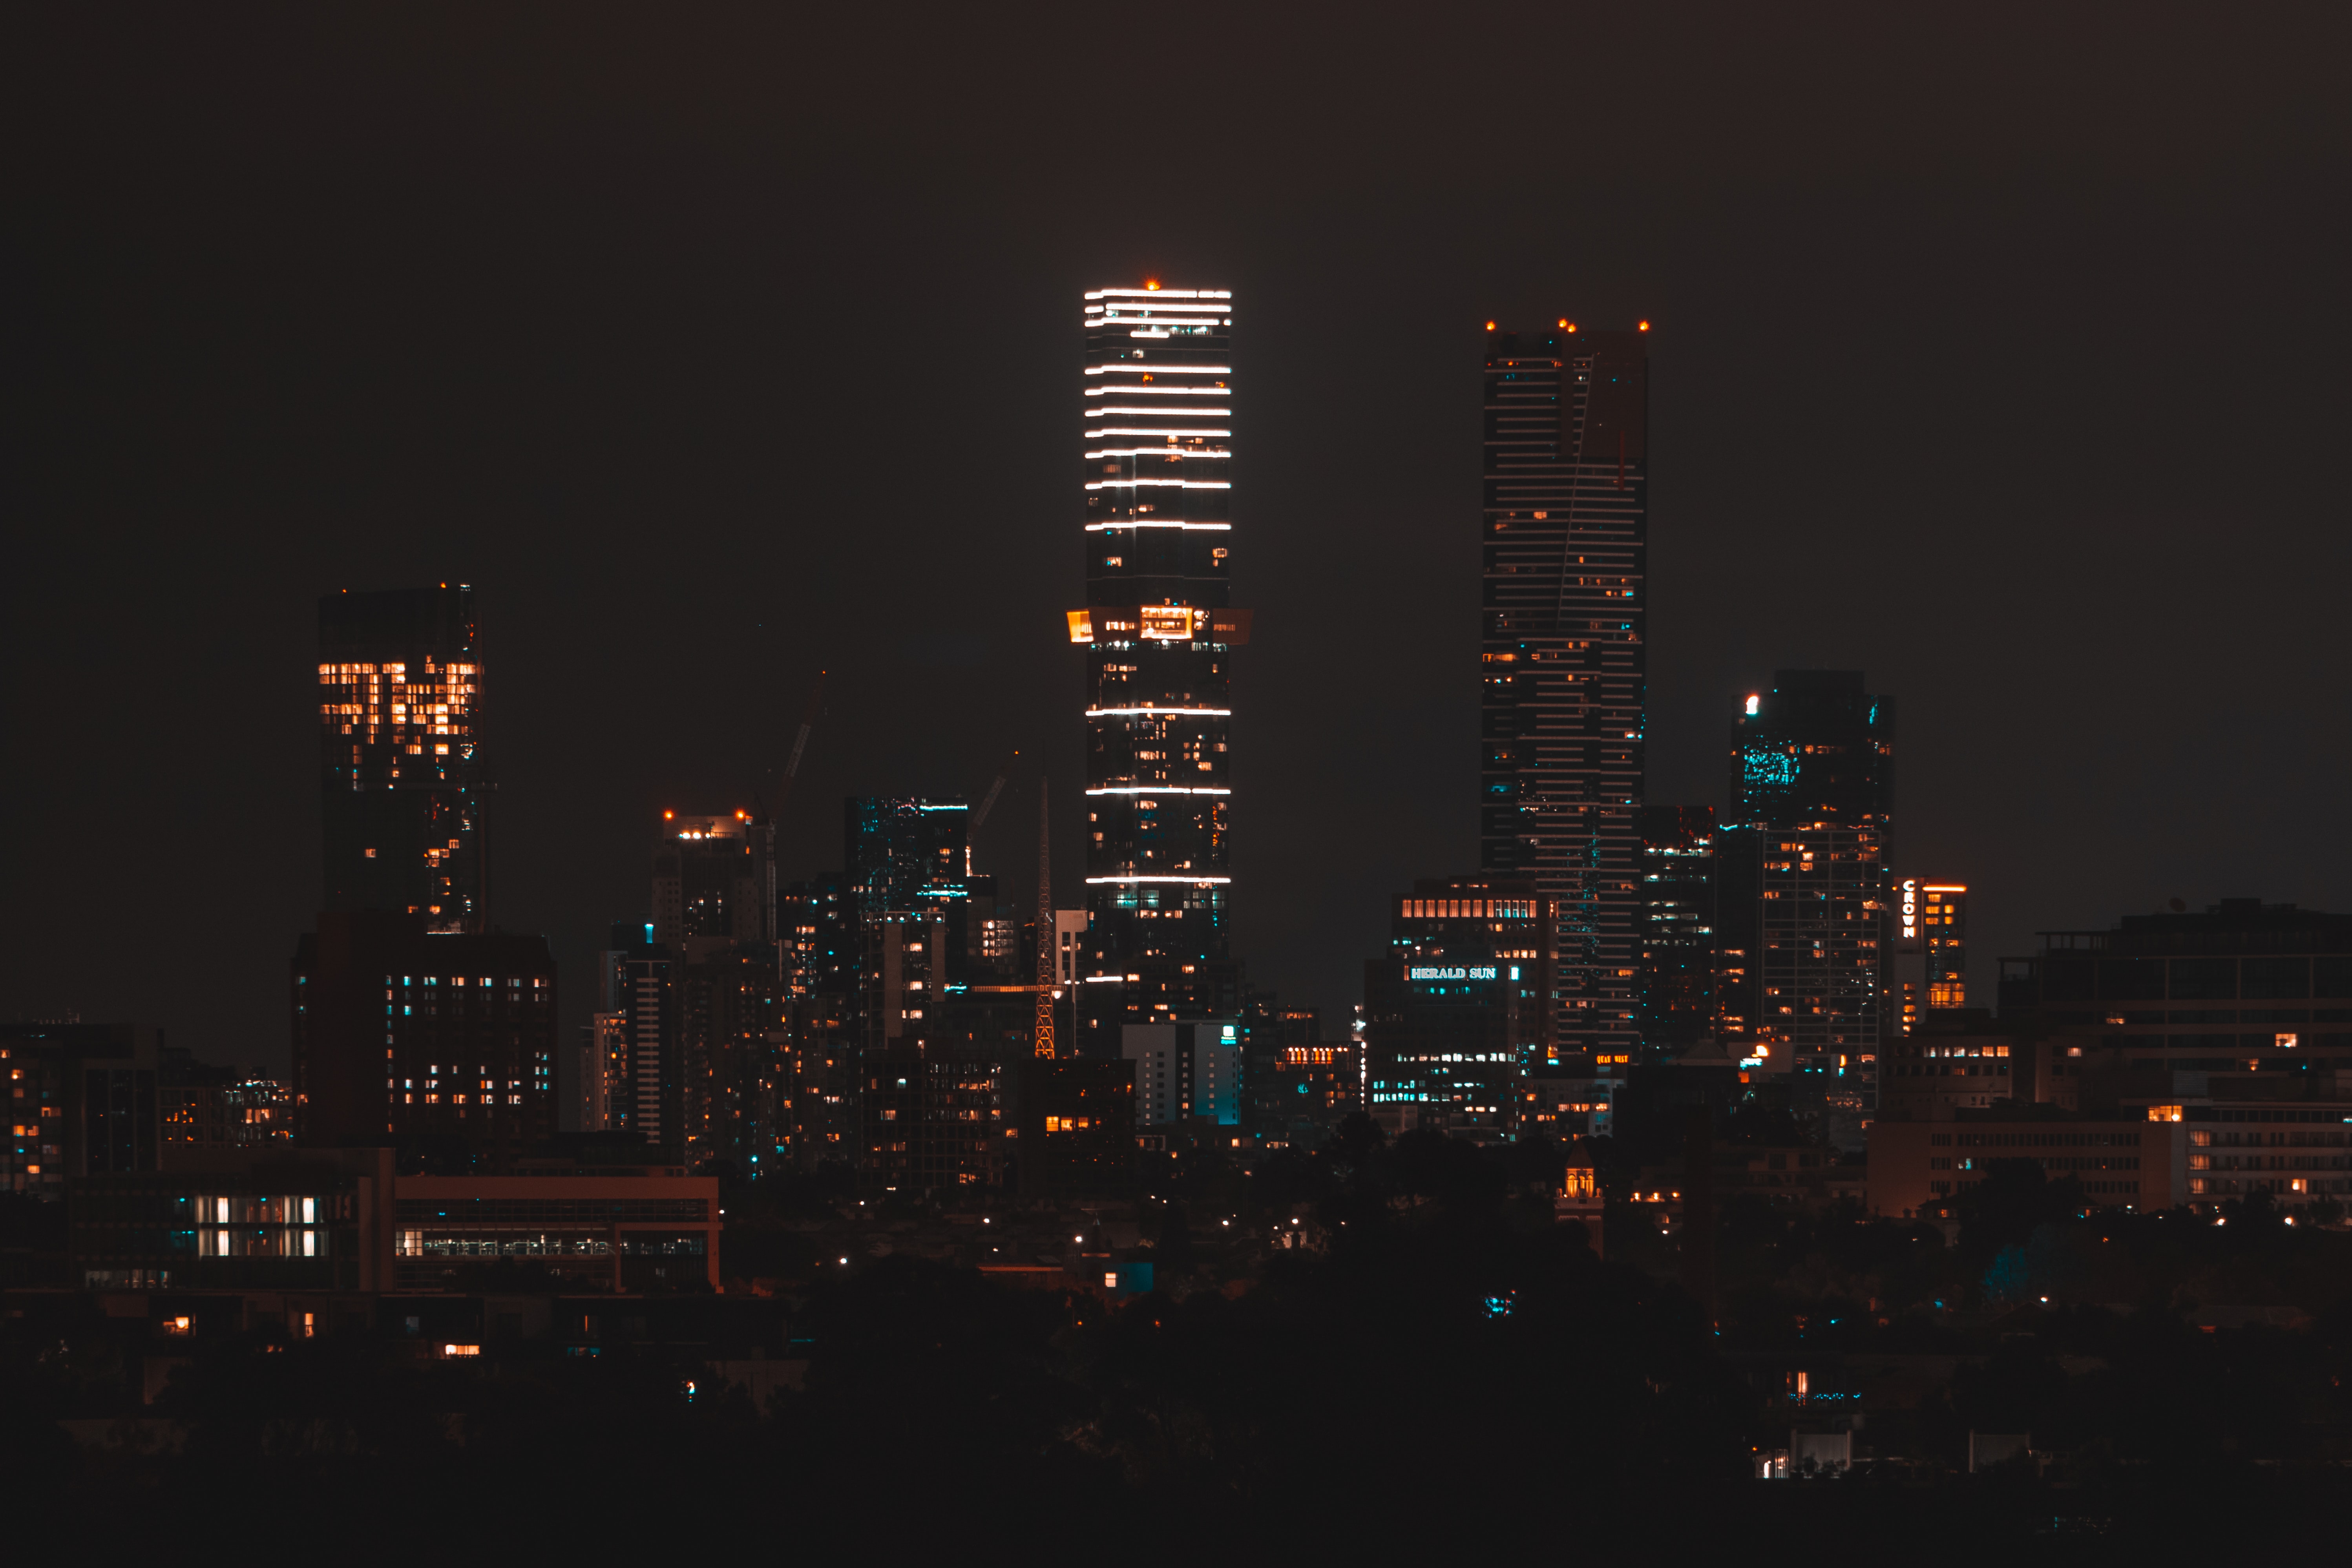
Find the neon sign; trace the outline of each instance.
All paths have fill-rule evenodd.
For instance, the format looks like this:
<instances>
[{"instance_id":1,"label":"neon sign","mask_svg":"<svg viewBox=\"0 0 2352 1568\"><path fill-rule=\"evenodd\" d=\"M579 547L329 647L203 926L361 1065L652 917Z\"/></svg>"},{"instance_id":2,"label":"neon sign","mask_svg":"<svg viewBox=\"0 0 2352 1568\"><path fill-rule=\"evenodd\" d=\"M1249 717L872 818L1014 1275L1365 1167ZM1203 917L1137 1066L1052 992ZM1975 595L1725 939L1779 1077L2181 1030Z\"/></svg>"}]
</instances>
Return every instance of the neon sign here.
<instances>
[{"instance_id":1,"label":"neon sign","mask_svg":"<svg viewBox=\"0 0 2352 1568\"><path fill-rule=\"evenodd\" d=\"M1459 967L1413 967L1409 970L1408 978L1414 981L1435 980L1492 980L1497 978L1497 970L1495 965Z\"/></svg>"}]
</instances>

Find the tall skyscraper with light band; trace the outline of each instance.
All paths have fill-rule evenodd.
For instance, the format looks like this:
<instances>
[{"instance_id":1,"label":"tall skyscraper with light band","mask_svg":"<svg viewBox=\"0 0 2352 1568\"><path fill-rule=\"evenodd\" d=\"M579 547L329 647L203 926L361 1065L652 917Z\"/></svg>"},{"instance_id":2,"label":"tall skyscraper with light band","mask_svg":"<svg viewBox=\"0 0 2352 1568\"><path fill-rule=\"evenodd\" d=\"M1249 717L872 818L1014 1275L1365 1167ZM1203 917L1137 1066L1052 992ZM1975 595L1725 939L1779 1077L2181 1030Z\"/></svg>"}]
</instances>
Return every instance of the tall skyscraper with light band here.
<instances>
[{"instance_id":1,"label":"tall skyscraper with light band","mask_svg":"<svg viewBox=\"0 0 2352 1568\"><path fill-rule=\"evenodd\" d=\"M1634 815L1644 791L1646 721L1647 331L1591 331L1564 318L1547 330L1487 330L1484 380L1481 870L1530 879L1558 907L1557 984L1547 1054L1622 1051L1634 1043L1638 833Z\"/></svg>"},{"instance_id":2,"label":"tall skyscraper with light band","mask_svg":"<svg viewBox=\"0 0 2352 1568\"><path fill-rule=\"evenodd\" d=\"M1091 924L1078 1013L1087 1054L1117 1057L1119 1024L1230 1013L1237 1005L1237 981L1228 951L1230 650L1248 639L1249 613L1230 607L1234 409L1231 291L1162 289L1155 285L1089 291L1083 310L1082 490L1087 606L1068 614L1069 637L1087 648L1087 881Z\"/></svg>"}]
</instances>

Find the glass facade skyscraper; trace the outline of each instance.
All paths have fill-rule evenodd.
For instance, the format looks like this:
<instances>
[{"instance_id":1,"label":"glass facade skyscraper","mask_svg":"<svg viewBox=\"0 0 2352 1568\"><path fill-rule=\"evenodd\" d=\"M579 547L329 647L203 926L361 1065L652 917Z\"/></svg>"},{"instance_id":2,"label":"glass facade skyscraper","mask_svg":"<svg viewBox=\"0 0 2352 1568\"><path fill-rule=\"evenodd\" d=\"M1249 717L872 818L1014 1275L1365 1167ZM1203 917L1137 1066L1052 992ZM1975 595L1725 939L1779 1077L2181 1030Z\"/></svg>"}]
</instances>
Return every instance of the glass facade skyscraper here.
<instances>
[{"instance_id":1,"label":"glass facade skyscraper","mask_svg":"<svg viewBox=\"0 0 2352 1568\"><path fill-rule=\"evenodd\" d=\"M482 677L470 586L443 584L433 588L329 595L320 599L319 664L325 910L381 910L419 915L436 931L479 931L487 921L478 721Z\"/></svg>"},{"instance_id":2,"label":"glass facade skyscraper","mask_svg":"<svg viewBox=\"0 0 2352 1568\"><path fill-rule=\"evenodd\" d=\"M1854 1098L1854 1110L1874 1110L1883 1005L1891 973L1886 922L1889 868L1893 854L1895 706L1893 698L1868 693L1859 671L1777 671L1770 692L1749 697L1732 728L1729 813L1718 846L1718 920L1723 1028L1769 1070L1795 1072Z\"/></svg>"},{"instance_id":3,"label":"glass facade skyscraper","mask_svg":"<svg viewBox=\"0 0 2352 1568\"><path fill-rule=\"evenodd\" d=\"M1118 1057L1121 1025L1234 1014L1239 984L1228 945L1230 651L1248 639L1249 613L1231 608L1234 381L1231 292L1152 286L1095 289L1085 296L1082 472L1087 607L1068 614L1070 639L1087 648L1087 869L1088 927L1080 1018L1081 1050L1093 1057Z\"/></svg>"},{"instance_id":4,"label":"glass facade skyscraper","mask_svg":"<svg viewBox=\"0 0 2352 1568\"><path fill-rule=\"evenodd\" d=\"M1555 1037L1559 1054L1621 1052L1637 1041L1638 837L1634 815L1644 791L1646 691L1647 331L1589 331L1564 319L1549 330L1488 331L1486 342L1483 522L1481 869L1528 879L1558 908Z\"/></svg>"},{"instance_id":5,"label":"glass facade skyscraper","mask_svg":"<svg viewBox=\"0 0 2352 1568\"><path fill-rule=\"evenodd\" d=\"M1639 811L1641 869L1637 956L1640 1023L1643 1046L1654 1054L1680 1054L1713 1030L1715 1007L1715 811L1706 806L1648 805Z\"/></svg>"},{"instance_id":6,"label":"glass facade skyscraper","mask_svg":"<svg viewBox=\"0 0 2352 1568\"><path fill-rule=\"evenodd\" d=\"M1392 900L1390 951L1367 963L1364 1004L1365 1088L1369 1111L1391 1133L1430 1126L1484 1141L1502 1137L1511 1130L1522 1076L1544 1061L1548 1049L1540 1005L1551 969L1548 934L1558 926L1555 913L1530 881L1476 878L1417 881L1412 894Z\"/></svg>"}]
</instances>

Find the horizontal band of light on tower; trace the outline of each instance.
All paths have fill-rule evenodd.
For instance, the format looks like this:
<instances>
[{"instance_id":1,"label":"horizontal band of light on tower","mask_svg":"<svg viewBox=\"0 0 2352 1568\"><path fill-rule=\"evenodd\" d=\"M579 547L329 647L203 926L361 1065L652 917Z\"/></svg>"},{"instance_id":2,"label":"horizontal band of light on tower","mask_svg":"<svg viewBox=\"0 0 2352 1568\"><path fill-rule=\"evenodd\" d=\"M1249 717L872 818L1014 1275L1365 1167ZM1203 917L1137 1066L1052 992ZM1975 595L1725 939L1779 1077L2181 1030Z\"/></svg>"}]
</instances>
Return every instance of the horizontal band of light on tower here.
<instances>
[{"instance_id":1,"label":"horizontal band of light on tower","mask_svg":"<svg viewBox=\"0 0 2352 1568\"><path fill-rule=\"evenodd\" d=\"M1184 521L1130 521L1084 525L1084 531L1101 531L1123 529L1144 529L1148 528L1210 531L1230 531L1233 525L1228 522Z\"/></svg>"},{"instance_id":2,"label":"horizontal band of light on tower","mask_svg":"<svg viewBox=\"0 0 2352 1568\"><path fill-rule=\"evenodd\" d=\"M1139 384L1118 384L1082 389L1082 395L1089 397L1098 397L1120 393L1145 395L1231 398L1234 389L1221 386L1161 386Z\"/></svg>"},{"instance_id":3,"label":"horizontal band of light on tower","mask_svg":"<svg viewBox=\"0 0 2352 1568\"><path fill-rule=\"evenodd\" d=\"M1084 487L1089 491L1114 489L1156 488L1173 488L1184 489L1231 489L1231 481L1204 481L1144 479L1090 482Z\"/></svg>"},{"instance_id":4,"label":"horizontal band of light on tower","mask_svg":"<svg viewBox=\"0 0 2352 1568\"><path fill-rule=\"evenodd\" d=\"M1232 455L1229 448L1222 447L1200 449L1172 449L1163 447L1114 447L1087 451L1083 456L1089 459L1128 457L1156 457L1180 456L1211 459L1229 459Z\"/></svg>"},{"instance_id":5,"label":"horizontal band of light on tower","mask_svg":"<svg viewBox=\"0 0 2352 1568\"><path fill-rule=\"evenodd\" d=\"M1232 367L1223 365L1195 366L1192 365L1154 365L1147 369L1139 365L1122 365L1087 366L1083 374L1091 376L1108 374L1132 374L1156 376L1174 374L1232 374Z\"/></svg>"},{"instance_id":6,"label":"horizontal band of light on tower","mask_svg":"<svg viewBox=\"0 0 2352 1568\"><path fill-rule=\"evenodd\" d=\"M1234 879L1229 876L1163 875L1140 875L1134 876L1090 877L1085 879L1089 885L1108 884L1129 885L1140 883L1211 885L1215 884L1228 884Z\"/></svg>"},{"instance_id":7,"label":"horizontal band of light on tower","mask_svg":"<svg viewBox=\"0 0 2352 1568\"><path fill-rule=\"evenodd\" d=\"M1086 710L1085 717L1090 717L1171 714L1191 714L1209 716L1230 717L1233 710L1228 709L1155 706L1092 709Z\"/></svg>"},{"instance_id":8,"label":"horizontal band of light on tower","mask_svg":"<svg viewBox=\"0 0 2352 1568\"><path fill-rule=\"evenodd\" d=\"M1112 288L1087 291L1083 297L1087 300L1138 298L1210 299L1228 300L1233 297L1231 290L1205 290Z\"/></svg>"},{"instance_id":9,"label":"horizontal band of light on tower","mask_svg":"<svg viewBox=\"0 0 2352 1568\"><path fill-rule=\"evenodd\" d=\"M1101 427L1084 431L1085 436L1097 438L1122 436L1129 437L1160 437L1172 438L1230 438L1233 433L1228 429L1196 427L1192 428ZM1164 455L1168 448L1157 448Z\"/></svg>"},{"instance_id":10,"label":"horizontal band of light on tower","mask_svg":"<svg viewBox=\"0 0 2352 1568\"><path fill-rule=\"evenodd\" d=\"M1227 787L1202 786L1132 785L1129 786L1099 786L1087 789L1084 793L1089 796L1171 794L1227 796L1234 793Z\"/></svg>"}]
</instances>

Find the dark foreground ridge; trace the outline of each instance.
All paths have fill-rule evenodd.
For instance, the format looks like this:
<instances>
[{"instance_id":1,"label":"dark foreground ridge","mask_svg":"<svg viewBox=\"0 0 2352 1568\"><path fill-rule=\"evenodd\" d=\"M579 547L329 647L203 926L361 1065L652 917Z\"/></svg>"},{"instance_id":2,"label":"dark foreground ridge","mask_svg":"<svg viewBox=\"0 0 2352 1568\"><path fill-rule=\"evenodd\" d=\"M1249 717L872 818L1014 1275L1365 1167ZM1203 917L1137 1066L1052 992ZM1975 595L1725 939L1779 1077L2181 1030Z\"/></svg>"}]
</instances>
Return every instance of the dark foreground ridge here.
<instances>
[{"instance_id":1,"label":"dark foreground ridge","mask_svg":"<svg viewBox=\"0 0 2352 1568\"><path fill-rule=\"evenodd\" d=\"M1537 1143L1486 1150L1429 1133L1386 1143L1360 1119L1324 1147L1241 1173L1207 1168L1130 1219L1077 1213L1068 1268L966 1264L974 1234L1039 1237L1052 1215L861 1205L774 1179L730 1189L728 1290L598 1296L501 1260L431 1296L386 1293L334 1331L223 1310L238 1299L23 1288L7 1293L0 1459L22 1528L163 1546L215 1514L360 1560L650 1542L912 1559L1003 1554L1324 1561L1342 1552L1687 1549L1742 1529L1787 1546L1875 1545L1940 1562L1987 1551L2068 1561L2290 1531L2352 1501L2345 1371L2352 1237L2285 1224L2260 1202L2225 1216L2094 1215L2024 1164L1995 1172L1952 1228L1727 1200L1716 1225L1717 1324L1675 1279L1679 1242L1633 1205L1612 1205L1605 1262L1552 1205L1562 1152ZM2215 1279L2297 1309L2214 1308L2196 1299ZM1805 1438L1843 1433L1850 1468L1811 1477ZM41 1255L27 1205L11 1215L17 1259ZM2031 1450L1991 1463L1995 1434L2030 1434ZM1119 1292L1136 1258L1150 1258L1155 1289ZM1757 1479L1776 1450L1796 1454L1791 1482ZM1083 1277L1096 1247L1129 1262Z\"/></svg>"}]
</instances>

